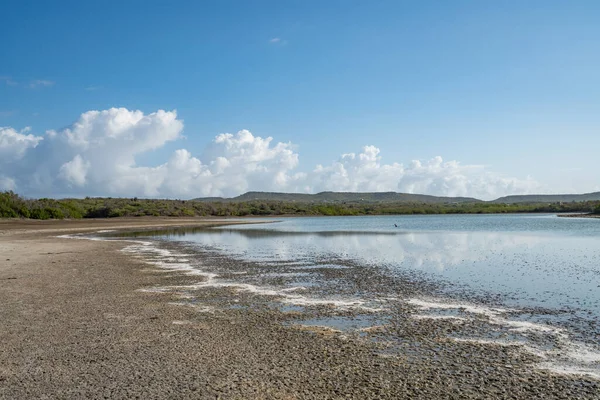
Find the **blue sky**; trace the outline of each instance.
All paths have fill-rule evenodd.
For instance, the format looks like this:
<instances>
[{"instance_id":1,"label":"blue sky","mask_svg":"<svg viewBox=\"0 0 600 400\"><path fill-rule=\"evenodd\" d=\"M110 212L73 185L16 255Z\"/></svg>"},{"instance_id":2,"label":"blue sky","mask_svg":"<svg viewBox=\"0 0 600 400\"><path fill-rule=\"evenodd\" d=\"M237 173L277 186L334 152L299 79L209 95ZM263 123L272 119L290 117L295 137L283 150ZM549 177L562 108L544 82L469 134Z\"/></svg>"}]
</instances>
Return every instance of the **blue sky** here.
<instances>
[{"instance_id":1,"label":"blue sky","mask_svg":"<svg viewBox=\"0 0 600 400\"><path fill-rule=\"evenodd\" d=\"M142 179L158 180L145 169L168 164L178 148L188 151L197 175L209 172L212 180L182 183L186 190L141 187L131 189L136 194L155 196L233 195L244 190L406 190L438 194L489 197L516 192L599 191L600 143L600 4L596 1L187 1L14 1L0 3L3 19L0 29L0 126L5 128L5 154L23 154L0 164L0 185L32 195L129 195L126 183L120 191L98 183L136 174ZM114 178L95 171L116 163L109 147L97 147L93 158L69 141L66 133L84 112L114 108L151 115L159 110L175 111L183 126L175 135L154 130L139 134L157 141L155 146L133 148ZM109 113L94 122L95 144L110 133L123 114ZM249 157L238 131L249 129L253 139L273 137L266 150L253 142L249 147L263 151L263 158ZM212 181L242 175L247 183L227 187ZM214 167L218 157L236 160L230 172ZM293 144L287 147L299 160L288 160L285 151L271 151L279 142ZM214 143L220 133L233 133L234 144ZM75 177L60 172L70 168L87 170ZM378 169L388 177L371 186ZM135 122L129 127L132 140L139 131ZM62 168L79 154L81 161ZM328 173L313 172L319 163ZM376 146L377 155L362 147ZM47 136L46 130L56 130L56 137ZM55 160L41 166L39 159ZM341 155L355 152L353 160Z\"/></svg>"}]
</instances>

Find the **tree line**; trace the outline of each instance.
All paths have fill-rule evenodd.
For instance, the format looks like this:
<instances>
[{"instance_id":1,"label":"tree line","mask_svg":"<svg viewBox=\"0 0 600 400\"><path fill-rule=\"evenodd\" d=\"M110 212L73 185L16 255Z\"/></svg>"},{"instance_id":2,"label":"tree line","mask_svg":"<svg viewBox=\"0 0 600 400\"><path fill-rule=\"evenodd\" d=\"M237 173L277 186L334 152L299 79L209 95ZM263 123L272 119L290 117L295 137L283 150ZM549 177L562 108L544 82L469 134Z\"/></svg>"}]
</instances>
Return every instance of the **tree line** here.
<instances>
[{"instance_id":1,"label":"tree line","mask_svg":"<svg viewBox=\"0 0 600 400\"><path fill-rule=\"evenodd\" d=\"M600 214L600 201L592 201L560 203L527 203L507 204L482 202L464 203L372 202L339 202L333 203L311 202L273 201L264 200L231 202L216 201L211 202L188 200L142 199L134 198L98 198L70 199L51 199L47 198L33 199L24 198L10 191L0 192L0 218L64 219L130 217L147 216L190 217L197 216L214 216L223 217L300 215L315 216L390 215L431 214L533 213L592 212Z\"/></svg>"}]
</instances>

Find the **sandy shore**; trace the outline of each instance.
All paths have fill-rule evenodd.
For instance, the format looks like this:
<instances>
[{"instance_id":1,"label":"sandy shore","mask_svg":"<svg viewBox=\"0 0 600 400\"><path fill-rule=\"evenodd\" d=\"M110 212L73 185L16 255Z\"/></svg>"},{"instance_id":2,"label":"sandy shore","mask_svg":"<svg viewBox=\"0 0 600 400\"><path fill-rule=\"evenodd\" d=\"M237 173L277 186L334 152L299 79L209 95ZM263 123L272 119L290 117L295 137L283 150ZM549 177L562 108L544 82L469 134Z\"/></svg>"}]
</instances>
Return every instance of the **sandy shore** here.
<instances>
[{"instance_id":1,"label":"sandy shore","mask_svg":"<svg viewBox=\"0 0 600 400\"><path fill-rule=\"evenodd\" d=\"M145 399L232 398L323 399L327 398L520 399L545 398L600 398L598 382L587 378L558 375L534 370L512 349L456 343L448 346L427 323L421 326L412 322L398 329L423 357L381 354L370 341L354 339L326 330L299 329L283 325L284 315L261 307L206 313L193 308L172 305L177 299L171 293L146 293L138 289L160 287L166 282L180 284L199 281L197 277L154 271L142 260L120 251L127 244L123 242L76 240L55 237L63 233L139 227L215 224L217 220L176 219L125 219L117 220L46 222L22 221L0 221L0 399L74 398L141 398ZM214 291L207 291L204 300L210 301ZM226 288L217 295L222 299Z\"/></svg>"}]
</instances>

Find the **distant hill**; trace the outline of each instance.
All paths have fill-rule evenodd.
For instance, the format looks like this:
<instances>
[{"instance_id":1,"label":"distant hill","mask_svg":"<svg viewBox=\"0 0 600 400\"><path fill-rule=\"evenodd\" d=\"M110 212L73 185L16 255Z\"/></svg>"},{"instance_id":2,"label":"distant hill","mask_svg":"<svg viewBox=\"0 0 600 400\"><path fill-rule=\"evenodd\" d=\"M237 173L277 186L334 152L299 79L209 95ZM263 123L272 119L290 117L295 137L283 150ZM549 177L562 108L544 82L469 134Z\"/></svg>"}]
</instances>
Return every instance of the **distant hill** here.
<instances>
[{"instance_id":1,"label":"distant hill","mask_svg":"<svg viewBox=\"0 0 600 400\"><path fill-rule=\"evenodd\" d=\"M297 193L267 192L250 191L239 196L231 198L215 197L209 197L193 199L194 201L211 202L237 202L260 201L273 201L307 203L418 203L437 204L460 203L497 203L504 204L527 203L548 203L569 202L600 201L600 192L581 194L533 195L515 195L502 197L495 200L485 202L476 198L466 197L446 197L416 194L389 192L334 192L328 191L315 194Z\"/></svg>"},{"instance_id":2,"label":"distant hill","mask_svg":"<svg viewBox=\"0 0 600 400\"><path fill-rule=\"evenodd\" d=\"M568 194L546 195L525 195L507 196L499 198L493 201L493 203L506 203L510 204L515 203L546 203L567 202L600 201L600 192L593 192L595 193L579 194Z\"/></svg>"},{"instance_id":3,"label":"distant hill","mask_svg":"<svg viewBox=\"0 0 600 400\"><path fill-rule=\"evenodd\" d=\"M339 203L343 202L362 203L368 202L372 203L389 202L414 203L454 203L481 202L481 200L465 197L444 197L416 194L389 192L367 192L363 193L349 192L323 192L315 194L293 193L267 192L261 192L251 191L236 197L230 198L199 198L193 200L200 201L214 201L235 202L258 201L277 201L311 203Z\"/></svg>"}]
</instances>

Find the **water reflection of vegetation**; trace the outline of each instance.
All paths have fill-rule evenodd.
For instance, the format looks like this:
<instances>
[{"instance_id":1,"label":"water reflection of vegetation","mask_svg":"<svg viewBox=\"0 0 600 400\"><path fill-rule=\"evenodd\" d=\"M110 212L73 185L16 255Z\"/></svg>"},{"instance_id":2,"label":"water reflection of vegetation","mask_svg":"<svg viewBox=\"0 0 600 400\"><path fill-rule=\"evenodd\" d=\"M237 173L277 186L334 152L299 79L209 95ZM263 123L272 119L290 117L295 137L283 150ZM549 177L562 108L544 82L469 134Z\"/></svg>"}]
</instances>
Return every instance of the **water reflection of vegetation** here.
<instances>
[{"instance_id":1,"label":"water reflection of vegetation","mask_svg":"<svg viewBox=\"0 0 600 400\"><path fill-rule=\"evenodd\" d=\"M402 234L406 234L406 232L389 232L349 231L324 231L318 232L286 231L282 231L259 229L214 229L203 227L183 227L179 228L172 228L156 230L149 230L135 231L116 233L106 233L105 236L118 237L149 237L153 236L168 237L183 237L188 235L203 234L220 234L218 235L228 234L241 236L249 238L257 238L291 236L311 236L328 237L351 236L390 236Z\"/></svg>"}]
</instances>

